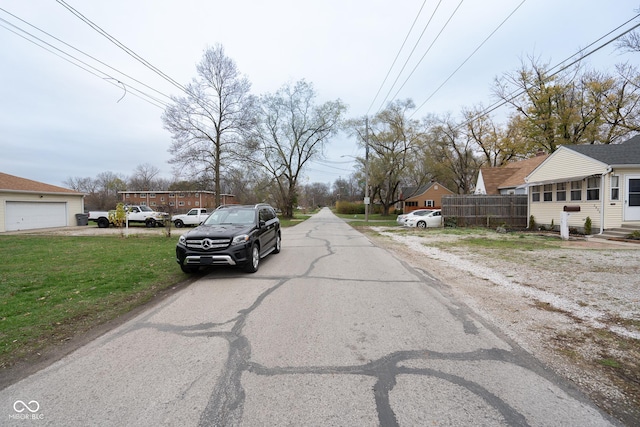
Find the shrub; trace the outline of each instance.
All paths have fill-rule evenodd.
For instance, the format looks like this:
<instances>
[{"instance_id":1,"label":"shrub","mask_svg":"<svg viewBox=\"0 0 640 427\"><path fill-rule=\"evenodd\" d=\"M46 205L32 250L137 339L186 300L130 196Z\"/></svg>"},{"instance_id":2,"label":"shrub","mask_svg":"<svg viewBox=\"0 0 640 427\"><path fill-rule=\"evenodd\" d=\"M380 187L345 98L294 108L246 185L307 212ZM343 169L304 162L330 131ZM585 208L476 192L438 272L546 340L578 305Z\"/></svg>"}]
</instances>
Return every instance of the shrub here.
<instances>
[{"instance_id":1,"label":"shrub","mask_svg":"<svg viewBox=\"0 0 640 427\"><path fill-rule=\"evenodd\" d=\"M592 221L590 217L587 217L585 220L584 227L584 231L586 235L591 235L592 233Z\"/></svg>"},{"instance_id":2,"label":"shrub","mask_svg":"<svg viewBox=\"0 0 640 427\"><path fill-rule=\"evenodd\" d=\"M535 230L536 226L535 219L533 215L531 215L529 219L529 224L528 228L531 230Z\"/></svg>"},{"instance_id":3,"label":"shrub","mask_svg":"<svg viewBox=\"0 0 640 427\"><path fill-rule=\"evenodd\" d=\"M449 228L456 228L458 224L457 223L457 217L450 216L446 216L444 220L444 227Z\"/></svg>"},{"instance_id":4,"label":"shrub","mask_svg":"<svg viewBox=\"0 0 640 427\"><path fill-rule=\"evenodd\" d=\"M627 236L627 239L636 240L640 240L640 230L635 230L637 231L634 231Z\"/></svg>"},{"instance_id":5,"label":"shrub","mask_svg":"<svg viewBox=\"0 0 640 427\"><path fill-rule=\"evenodd\" d=\"M365 214L365 205L361 203L356 203L345 201L337 201L336 204L336 211L340 214Z\"/></svg>"},{"instance_id":6,"label":"shrub","mask_svg":"<svg viewBox=\"0 0 640 427\"><path fill-rule=\"evenodd\" d=\"M116 207L115 211L109 211L109 218L110 222L114 224L117 227L123 227L126 221L126 212L124 208L124 203L118 203Z\"/></svg>"}]
</instances>

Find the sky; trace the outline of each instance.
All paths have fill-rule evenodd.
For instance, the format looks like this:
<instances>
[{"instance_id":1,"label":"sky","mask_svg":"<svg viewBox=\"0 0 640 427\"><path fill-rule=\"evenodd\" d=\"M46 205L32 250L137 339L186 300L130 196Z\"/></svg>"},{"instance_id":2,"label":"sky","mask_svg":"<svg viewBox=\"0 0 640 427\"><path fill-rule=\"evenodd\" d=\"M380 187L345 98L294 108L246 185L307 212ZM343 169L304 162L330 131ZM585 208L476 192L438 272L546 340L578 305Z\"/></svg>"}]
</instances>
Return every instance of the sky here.
<instances>
[{"instance_id":1,"label":"sky","mask_svg":"<svg viewBox=\"0 0 640 427\"><path fill-rule=\"evenodd\" d=\"M530 56L555 67L628 21L633 20L594 45L599 45L639 23L640 0L305 0L249 0L227 1L205 0L59 0L0 0L0 172L60 186L69 178L95 177L103 171L130 176L138 165L149 164L158 168L165 179L176 176L169 162L170 133L163 128L161 116L169 95L182 95L177 87L135 58L134 54L176 82L186 84L196 76L196 66L206 49L220 43L252 85L252 94L273 93L286 84L303 79L314 84L318 103L339 99L348 105L347 119L374 115L391 100L412 98L417 108L414 119L433 114L458 116L464 107L492 105L496 100L490 91L495 78L517 70ZM330 184L353 173L354 158L365 154L354 139L342 134L327 142L324 160L310 163L302 184L317 182ZM623 53L610 44L586 58L586 66L604 72L613 72L616 63L640 64L640 53ZM66 4L127 48L129 54L71 12ZM137 90L154 96L159 102L135 96Z\"/></svg>"}]
</instances>

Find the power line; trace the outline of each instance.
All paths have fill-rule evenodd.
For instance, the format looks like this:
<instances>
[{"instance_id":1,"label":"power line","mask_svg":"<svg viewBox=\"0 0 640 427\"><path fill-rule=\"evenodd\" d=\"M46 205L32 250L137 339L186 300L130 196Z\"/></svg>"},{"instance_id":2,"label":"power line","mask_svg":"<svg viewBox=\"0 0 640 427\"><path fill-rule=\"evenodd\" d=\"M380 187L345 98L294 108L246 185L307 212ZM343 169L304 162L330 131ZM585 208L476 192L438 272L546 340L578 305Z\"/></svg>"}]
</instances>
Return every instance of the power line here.
<instances>
[{"instance_id":1,"label":"power line","mask_svg":"<svg viewBox=\"0 0 640 427\"><path fill-rule=\"evenodd\" d=\"M83 55L116 72L126 77L168 99L172 99L169 96L133 77L113 67L89 54L75 47L55 36L13 14L2 8L0 10L34 29L42 33L64 45ZM24 32L35 38L38 38L22 29L20 31ZM19 29L16 25L10 24L14 27ZM47 45L53 46L47 43ZM57 48L55 50L61 50Z\"/></svg>"},{"instance_id":2,"label":"power line","mask_svg":"<svg viewBox=\"0 0 640 427\"><path fill-rule=\"evenodd\" d=\"M449 80L468 62L470 58L474 56L483 45L505 24L525 2L527 0L523 0L501 23L486 37L466 59L433 91L421 105L414 110L410 117L410 118L428 102Z\"/></svg>"},{"instance_id":3,"label":"power line","mask_svg":"<svg viewBox=\"0 0 640 427\"><path fill-rule=\"evenodd\" d=\"M431 44L427 49L423 55L408 76L392 98L393 99L397 97L399 93L413 74L420 64L422 62L433 46L437 41L455 15L462 4L464 0L461 0L460 2L449 18L443 26L438 34Z\"/></svg>"},{"instance_id":4,"label":"power line","mask_svg":"<svg viewBox=\"0 0 640 427\"><path fill-rule=\"evenodd\" d=\"M70 63L71 64L121 89L118 83L123 84L119 79L108 74L72 55L19 27L0 17L0 26L8 31ZM162 109L166 108L166 104L158 99L146 93L131 86L128 87L137 94L133 93L131 94L157 107ZM29 35L31 39L20 33L20 32ZM8 27L9 26L15 28L15 30Z\"/></svg>"},{"instance_id":5,"label":"power line","mask_svg":"<svg viewBox=\"0 0 640 427\"><path fill-rule=\"evenodd\" d=\"M93 29L139 62L182 91L187 94L190 95L189 91L184 86L177 82L159 69L151 64L143 58L100 27L71 6L67 4L64 0L55 0L75 16L88 25Z\"/></svg>"},{"instance_id":6,"label":"power line","mask_svg":"<svg viewBox=\"0 0 640 427\"><path fill-rule=\"evenodd\" d=\"M443 0L440 0L437 5L428 21L418 39L414 45L406 60L393 83L390 88L388 92L377 111L380 111L383 107L389 96L394 87L401 75L408 63L411 57L415 51L419 43L430 24L434 17L439 7Z\"/></svg>"},{"instance_id":7,"label":"power line","mask_svg":"<svg viewBox=\"0 0 640 427\"><path fill-rule=\"evenodd\" d=\"M601 37L587 46L548 70L552 70L560 67L557 71L546 77L545 81L547 81L600 50L612 43L621 37L640 27L640 22L629 29L619 34L588 52L582 55L585 50L607 37L613 33L639 17L640 13ZM454 130L459 129L489 114L510 102L517 97L525 93L525 90L516 90L507 97L508 99L499 101L491 105L473 117L459 124ZM561 64L579 55L578 58L565 65Z\"/></svg>"},{"instance_id":8,"label":"power line","mask_svg":"<svg viewBox=\"0 0 640 427\"><path fill-rule=\"evenodd\" d=\"M389 69L369 107L366 114L368 115L372 107L385 84L403 49L422 11L427 1L428 0L424 0L424 1L417 14L400 48Z\"/></svg>"}]
</instances>

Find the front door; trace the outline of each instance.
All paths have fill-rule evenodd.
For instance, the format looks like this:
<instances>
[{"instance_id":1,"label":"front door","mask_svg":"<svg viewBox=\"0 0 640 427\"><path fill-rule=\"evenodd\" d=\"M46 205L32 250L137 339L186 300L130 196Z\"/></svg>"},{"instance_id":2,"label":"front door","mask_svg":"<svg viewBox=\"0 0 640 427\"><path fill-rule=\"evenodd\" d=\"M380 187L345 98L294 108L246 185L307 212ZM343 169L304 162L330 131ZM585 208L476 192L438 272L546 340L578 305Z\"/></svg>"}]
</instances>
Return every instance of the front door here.
<instances>
[{"instance_id":1,"label":"front door","mask_svg":"<svg viewBox=\"0 0 640 427\"><path fill-rule=\"evenodd\" d=\"M640 221L640 176L626 176L626 187L624 221Z\"/></svg>"}]
</instances>

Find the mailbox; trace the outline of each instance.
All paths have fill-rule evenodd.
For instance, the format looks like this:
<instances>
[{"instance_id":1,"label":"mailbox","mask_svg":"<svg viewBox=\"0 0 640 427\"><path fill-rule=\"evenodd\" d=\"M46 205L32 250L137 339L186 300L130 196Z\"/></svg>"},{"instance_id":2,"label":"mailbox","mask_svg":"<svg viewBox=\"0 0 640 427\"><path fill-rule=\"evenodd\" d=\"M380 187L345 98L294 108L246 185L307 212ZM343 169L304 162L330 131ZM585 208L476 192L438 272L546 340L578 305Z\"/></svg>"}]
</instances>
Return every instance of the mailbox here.
<instances>
[{"instance_id":1,"label":"mailbox","mask_svg":"<svg viewBox=\"0 0 640 427\"><path fill-rule=\"evenodd\" d=\"M578 206L572 205L574 206L568 205L570 206L565 205L563 209L564 212L580 212L580 206Z\"/></svg>"}]
</instances>

